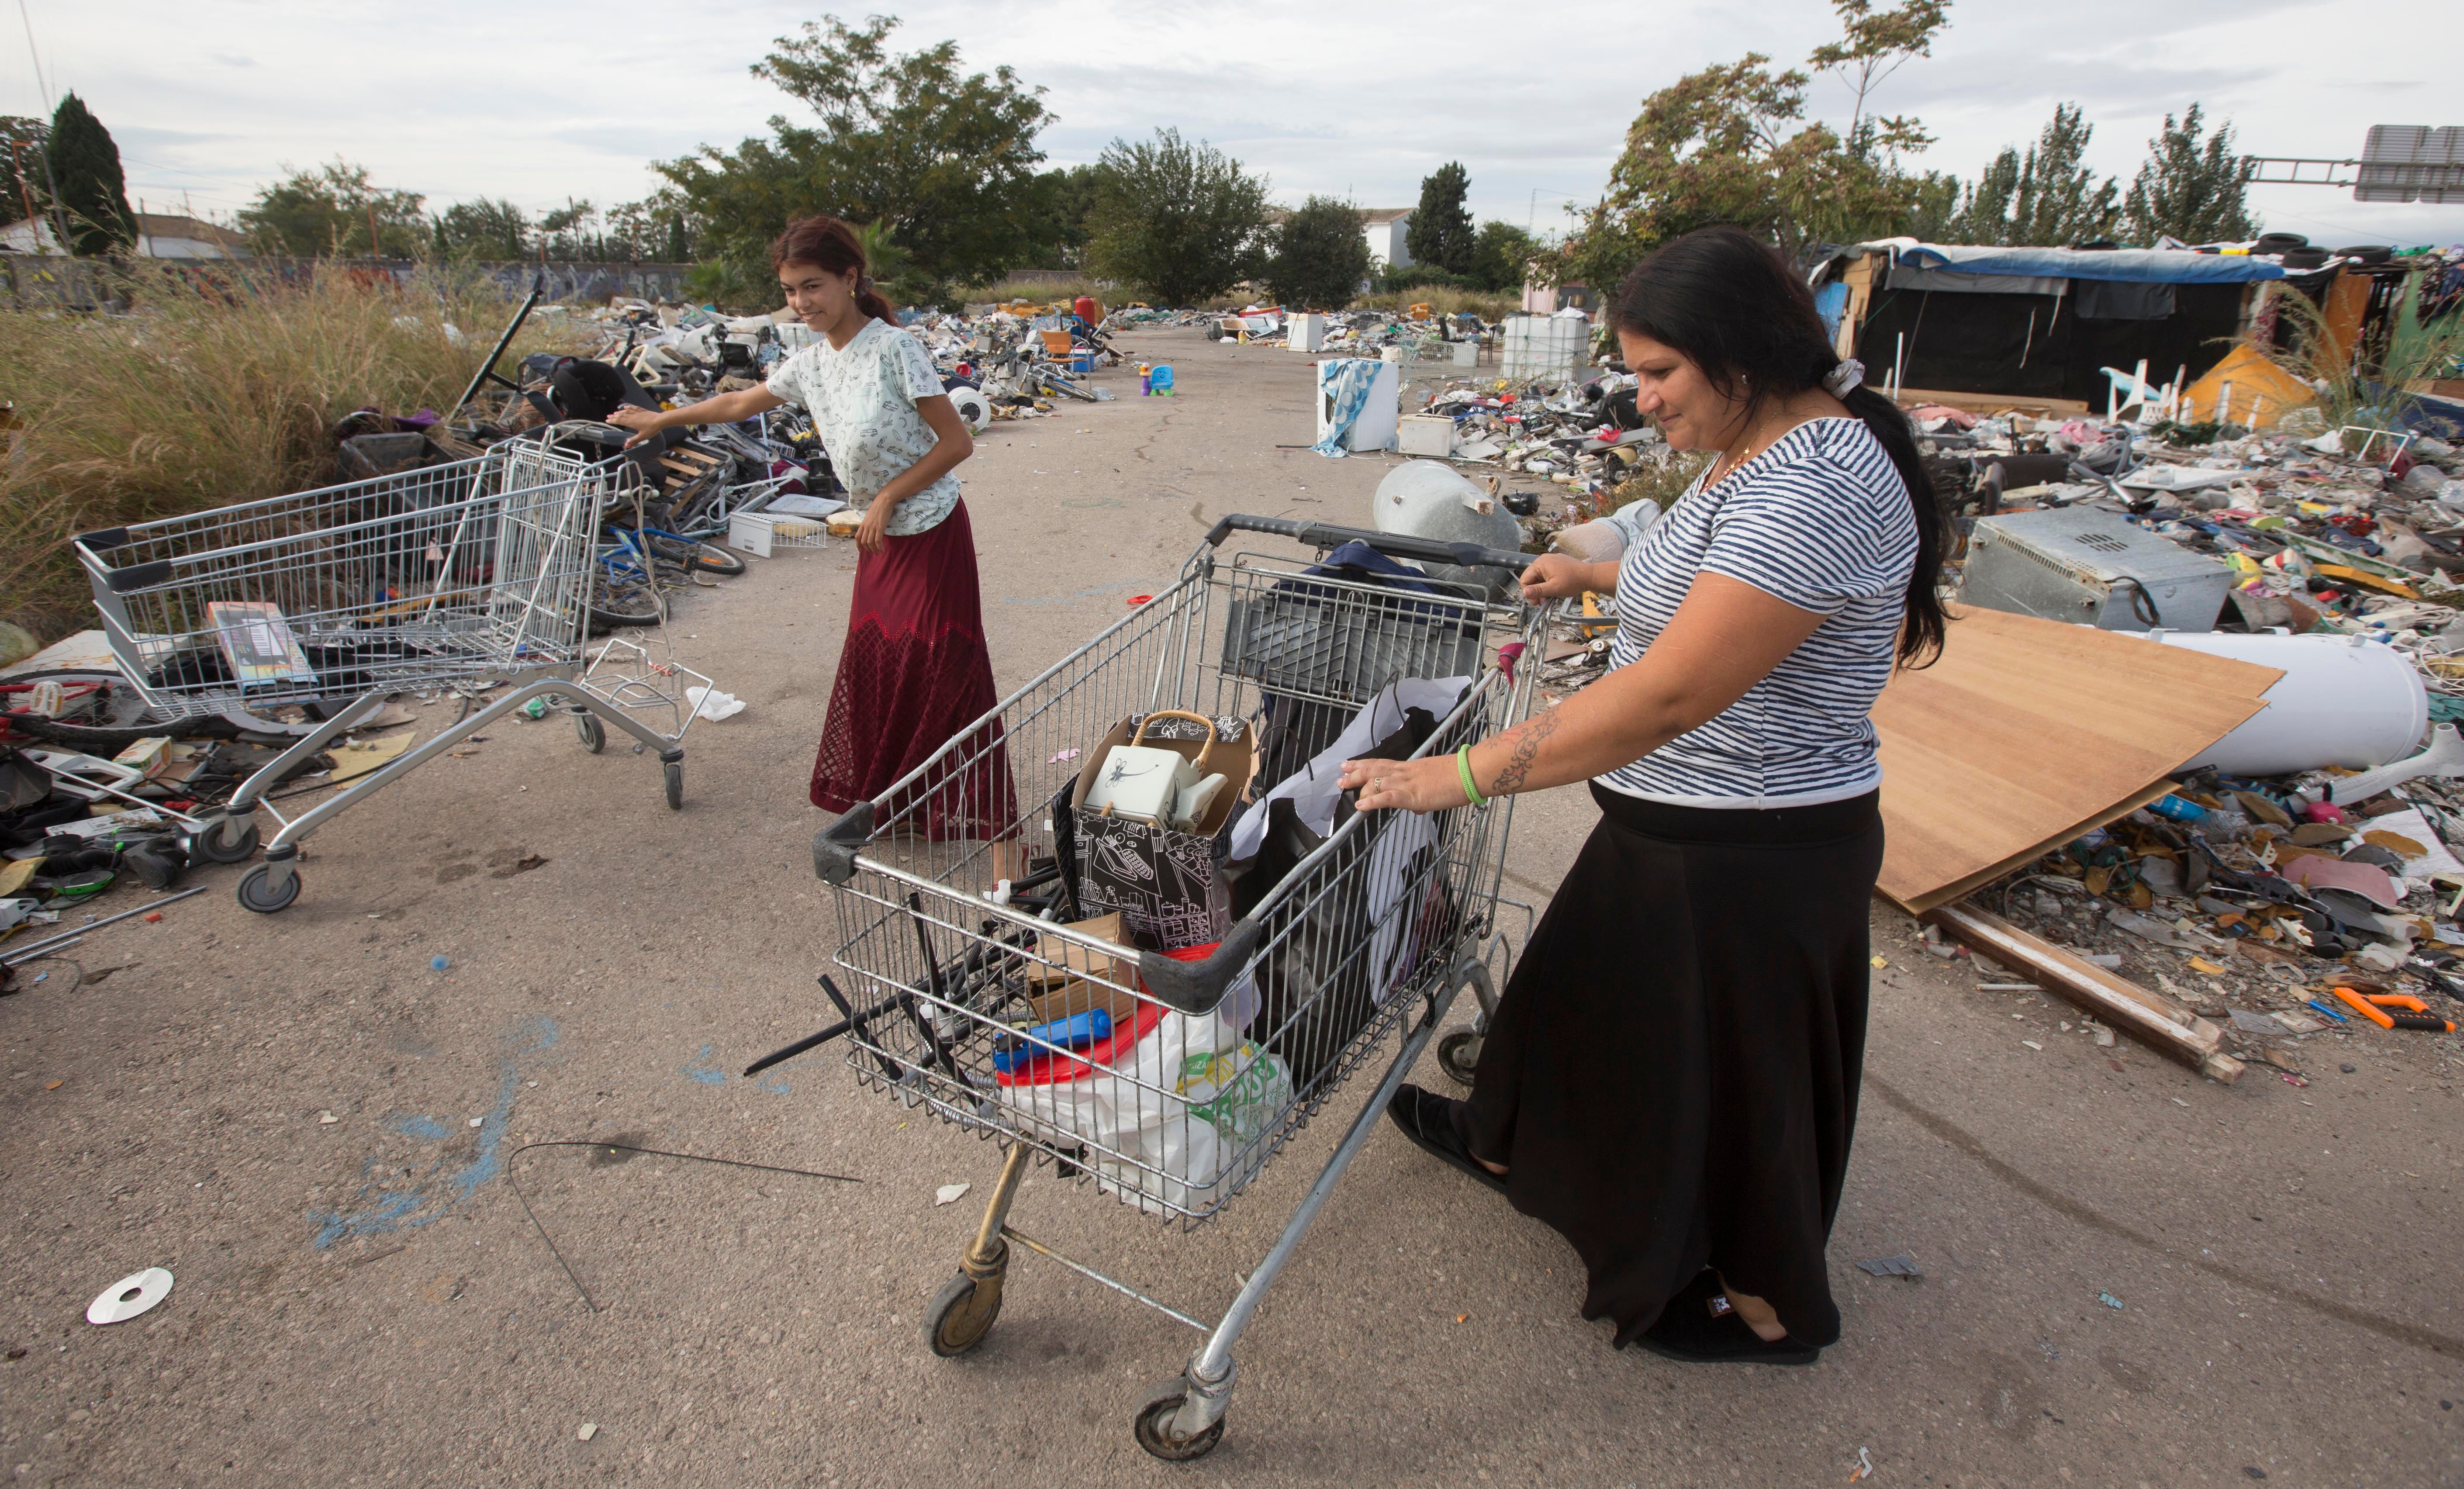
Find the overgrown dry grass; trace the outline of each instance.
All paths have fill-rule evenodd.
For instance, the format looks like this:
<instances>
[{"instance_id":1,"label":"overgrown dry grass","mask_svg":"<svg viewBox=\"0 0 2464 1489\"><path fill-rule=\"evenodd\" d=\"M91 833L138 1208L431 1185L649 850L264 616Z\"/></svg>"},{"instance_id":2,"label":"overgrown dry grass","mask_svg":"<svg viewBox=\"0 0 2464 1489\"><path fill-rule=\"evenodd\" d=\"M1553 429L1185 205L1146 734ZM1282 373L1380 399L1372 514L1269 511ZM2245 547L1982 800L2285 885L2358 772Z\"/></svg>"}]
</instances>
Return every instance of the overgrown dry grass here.
<instances>
[{"instance_id":1,"label":"overgrown dry grass","mask_svg":"<svg viewBox=\"0 0 2464 1489\"><path fill-rule=\"evenodd\" d=\"M1415 304L1429 304L1436 314L1450 315L1469 311L1480 315L1484 320L1496 321L1520 312L1520 297L1515 295L1429 286L1410 290L1373 295L1353 299L1351 308L1385 310L1401 314Z\"/></svg>"},{"instance_id":2,"label":"overgrown dry grass","mask_svg":"<svg viewBox=\"0 0 2464 1489\"><path fill-rule=\"evenodd\" d=\"M363 405L390 412L448 411L513 309L484 278L443 275L413 290L367 284L338 269L291 285L247 277L206 283L143 261L118 274L128 314L90 315L0 310L0 395L14 407L0 471L0 614L48 641L90 624L90 589L65 544L75 534L314 488L334 474L333 423ZM535 318L507 361L572 334Z\"/></svg>"},{"instance_id":3,"label":"overgrown dry grass","mask_svg":"<svg viewBox=\"0 0 2464 1489\"><path fill-rule=\"evenodd\" d=\"M2365 376L2349 350L2329 333L2325 314L2304 296L2284 289L2274 297L2278 315L2297 329L2290 350L2258 344L2254 348L2317 389L2316 404L2328 427L2391 427L2402 422L2414 401L2407 386L2434 377L2464 355L2464 318L2450 317L2425 325L2418 316L2420 296L2431 275L2412 274L2389 322L2387 340L2359 360L2377 363Z\"/></svg>"},{"instance_id":4,"label":"overgrown dry grass","mask_svg":"<svg viewBox=\"0 0 2464 1489\"><path fill-rule=\"evenodd\" d=\"M1067 280L1007 279L986 286L963 288L957 296L971 306L1023 299L1043 305L1058 301L1071 301L1082 296L1095 298L1109 308L1128 301L1132 296L1119 287L1086 278Z\"/></svg>"}]
</instances>

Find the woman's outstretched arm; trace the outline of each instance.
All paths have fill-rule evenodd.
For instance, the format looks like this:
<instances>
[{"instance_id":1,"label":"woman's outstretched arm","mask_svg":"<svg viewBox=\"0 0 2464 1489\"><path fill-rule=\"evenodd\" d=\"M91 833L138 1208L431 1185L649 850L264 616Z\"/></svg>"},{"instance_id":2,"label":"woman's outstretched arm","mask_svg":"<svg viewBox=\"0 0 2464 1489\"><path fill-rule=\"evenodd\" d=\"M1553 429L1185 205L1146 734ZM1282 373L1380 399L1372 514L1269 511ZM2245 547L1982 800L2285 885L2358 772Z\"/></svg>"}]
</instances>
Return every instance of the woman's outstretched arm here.
<instances>
[{"instance_id":1,"label":"woman's outstretched arm","mask_svg":"<svg viewBox=\"0 0 2464 1489\"><path fill-rule=\"evenodd\" d=\"M1528 720L1473 746L1469 764L1483 797L1502 796L1584 780L1632 762L1725 712L1808 639L1825 619L1730 577L1708 572L1699 576L1668 624L1639 659ZM1406 762L1375 759L1345 762L1340 784L1360 790L1359 809L1438 810L1466 803L1456 758L1447 755Z\"/></svg>"}]
</instances>

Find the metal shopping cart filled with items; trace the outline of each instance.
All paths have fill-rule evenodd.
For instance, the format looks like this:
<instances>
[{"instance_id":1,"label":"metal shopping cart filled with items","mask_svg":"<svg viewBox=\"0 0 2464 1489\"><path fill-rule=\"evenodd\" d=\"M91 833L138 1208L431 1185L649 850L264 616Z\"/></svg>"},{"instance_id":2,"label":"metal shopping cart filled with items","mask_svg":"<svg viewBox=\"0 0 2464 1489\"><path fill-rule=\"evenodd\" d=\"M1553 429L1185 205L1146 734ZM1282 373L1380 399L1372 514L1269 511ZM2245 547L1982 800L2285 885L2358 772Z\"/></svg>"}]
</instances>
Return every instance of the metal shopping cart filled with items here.
<instances>
[{"instance_id":1,"label":"metal shopping cart filled with items","mask_svg":"<svg viewBox=\"0 0 2464 1489\"><path fill-rule=\"evenodd\" d=\"M1515 666L1540 633L1541 610L1487 601L1484 586L1369 572L1338 562L1359 543L1386 556L1445 564L1520 567L1521 555L1288 520L1236 516L1220 520L1170 587L1012 694L878 799L860 804L815 840L816 872L834 887L840 942L823 982L841 1022L756 1064L756 1070L841 1036L862 1084L991 1140L1007 1151L979 1231L925 1320L929 1347L945 1356L972 1350L996 1321L1014 1246L1030 1250L1201 1332L1206 1341L1134 1410L1135 1440L1157 1457L1197 1458L1219 1442L1234 1379L1233 1346L1462 989L1474 989L1482 1015L1454 1051L1485 1030L1510 946L1498 895L1513 799L1420 816L1332 809L1332 781L1305 759L1350 747L1346 726L1437 755L1519 721L1531 705L1534 668ZM1334 814L1322 840L1277 823L1289 863L1262 871L1273 849L1217 863L1236 881L1204 943L1166 953L1077 915L1100 901L1071 813L1091 746L1126 722L1189 724L1201 733L1244 739ZM1392 1036L1400 1046L1266 1256L1212 1325L1029 1237L1009 1222L1022 1174L1040 1162L1172 1227L1202 1225L1250 1187L1347 1077L1370 1063ZM1220 551L1235 531L1292 536L1337 562ZM1242 814L1281 810L1243 802L1223 824L1227 853L1243 843ZM996 826L954 839L948 822L983 823L987 800L1005 806Z\"/></svg>"},{"instance_id":2,"label":"metal shopping cart filled with items","mask_svg":"<svg viewBox=\"0 0 2464 1489\"><path fill-rule=\"evenodd\" d=\"M669 806L682 806L681 740L693 712L682 695L687 677L709 682L631 641L610 641L585 657L583 637L602 512L613 485L612 467L558 446L556 427L465 460L82 536L74 541L121 670L150 706L170 715L225 715L244 723L296 710L318 721L237 789L225 810L189 836L194 858L238 864L258 848L260 805L280 826L236 890L245 909L272 914L297 900L300 843L332 818L537 698L568 707L584 748L597 753L610 724L659 755ZM470 689L492 680L512 684L481 708L293 818L270 806L268 794L399 692Z\"/></svg>"}]
</instances>

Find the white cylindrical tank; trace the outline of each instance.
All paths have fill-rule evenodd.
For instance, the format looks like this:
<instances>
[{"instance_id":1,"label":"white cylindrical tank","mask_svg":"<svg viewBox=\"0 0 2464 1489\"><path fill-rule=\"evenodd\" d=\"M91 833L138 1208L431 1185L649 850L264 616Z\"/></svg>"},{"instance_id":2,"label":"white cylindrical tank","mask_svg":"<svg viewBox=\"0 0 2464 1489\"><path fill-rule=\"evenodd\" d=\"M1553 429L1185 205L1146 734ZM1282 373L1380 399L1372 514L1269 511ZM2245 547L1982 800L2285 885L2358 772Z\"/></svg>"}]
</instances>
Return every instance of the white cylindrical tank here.
<instances>
[{"instance_id":1,"label":"white cylindrical tank","mask_svg":"<svg viewBox=\"0 0 2464 1489\"><path fill-rule=\"evenodd\" d=\"M2215 767L2230 775L2264 777L2334 766L2364 770L2402 757L2418 747L2430 724L2426 688L2409 660L2384 644L2357 637L2255 633L2153 631L2149 640L2278 669L2286 673L2264 694L2266 707L2183 768Z\"/></svg>"},{"instance_id":2,"label":"white cylindrical tank","mask_svg":"<svg viewBox=\"0 0 2464 1489\"><path fill-rule=\"evenodd\" d=\"M1511 552L1521 547L1522 534L1516 519L1488 493L1448 464L1431 460L1413 460L1391 471L1381 480L1372 500L1372 526L1375 531L1448 542L1469 542Z\"/></svg>"}]
</instances>

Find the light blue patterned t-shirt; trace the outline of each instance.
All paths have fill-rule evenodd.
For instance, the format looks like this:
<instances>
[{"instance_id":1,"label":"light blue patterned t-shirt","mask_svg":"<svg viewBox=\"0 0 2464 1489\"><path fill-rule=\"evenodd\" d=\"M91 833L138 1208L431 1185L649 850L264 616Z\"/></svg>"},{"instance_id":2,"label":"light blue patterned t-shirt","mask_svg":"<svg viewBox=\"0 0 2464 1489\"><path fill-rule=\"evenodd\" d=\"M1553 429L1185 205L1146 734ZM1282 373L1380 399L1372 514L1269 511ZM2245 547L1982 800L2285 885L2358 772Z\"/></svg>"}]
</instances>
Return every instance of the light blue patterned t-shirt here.
<instances>
[{"instance_id":1,"label":"light blue patterned t-shirt","mask_svg":"<svg viewBox=\"0 0 2464 1489\"><path fill-rule=\"evenodd\" d=\"M913 336L875 318L842 348L831 347L826 338L788 358L767 381L768 392L809 412L838 479L847 487L855 507L867 507L879 490L935 449L939 439L915 406L920 399L945 394L944 384L920 342ZM927 488L905 498L887 521L886 533L902 537L927 532L945 519L960 498L960 482L946 472Z\"/></svg>"}]
</instances>

